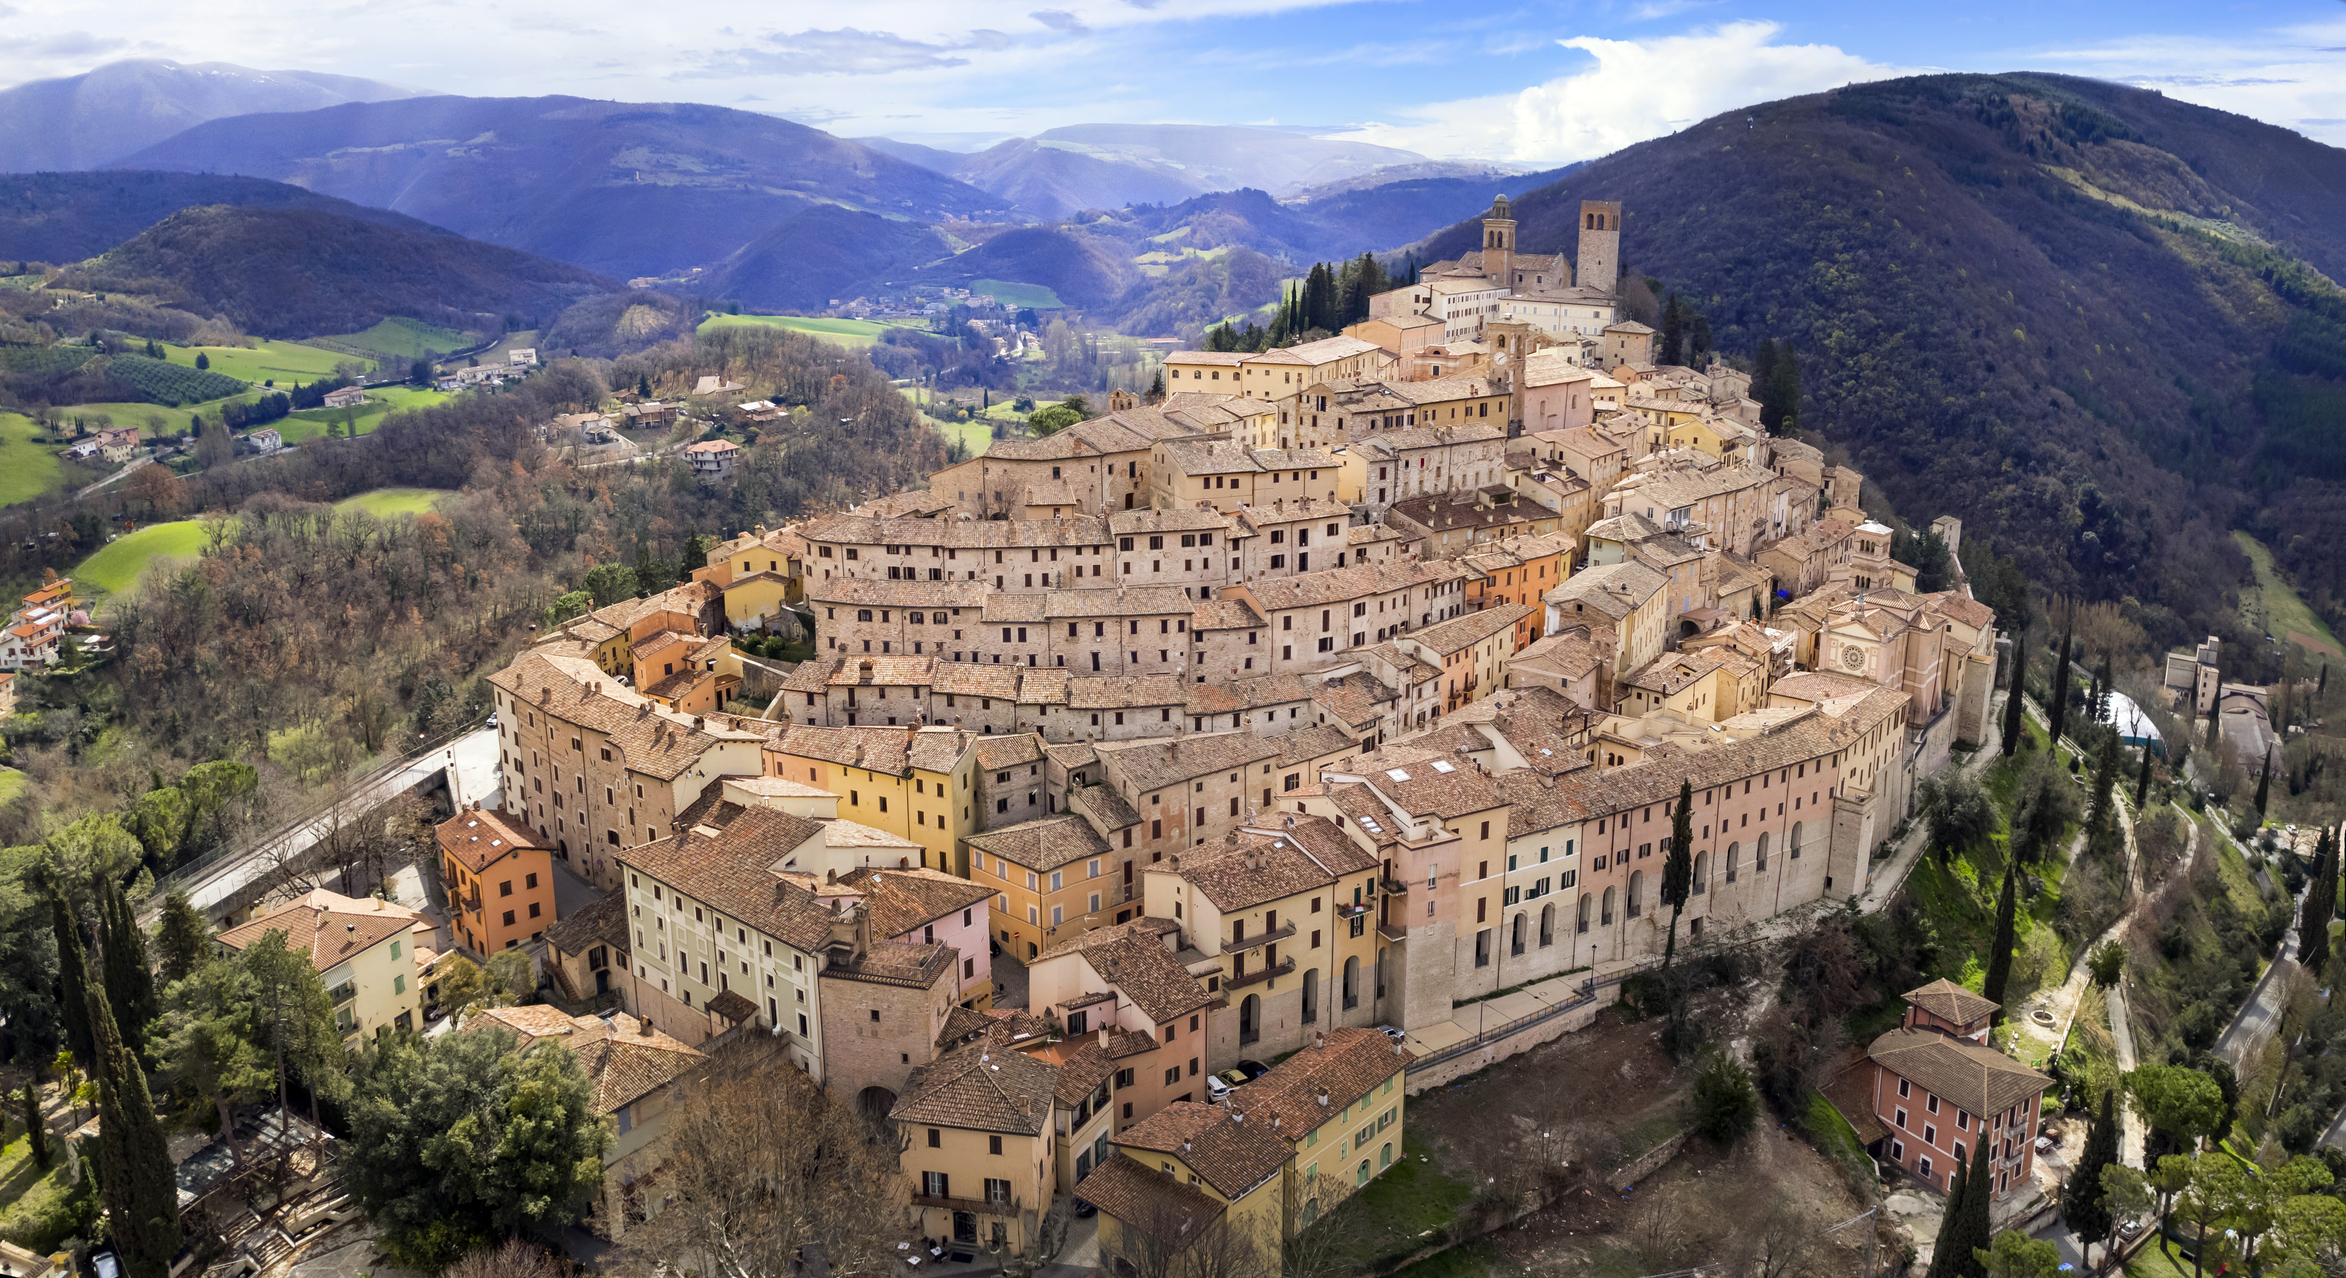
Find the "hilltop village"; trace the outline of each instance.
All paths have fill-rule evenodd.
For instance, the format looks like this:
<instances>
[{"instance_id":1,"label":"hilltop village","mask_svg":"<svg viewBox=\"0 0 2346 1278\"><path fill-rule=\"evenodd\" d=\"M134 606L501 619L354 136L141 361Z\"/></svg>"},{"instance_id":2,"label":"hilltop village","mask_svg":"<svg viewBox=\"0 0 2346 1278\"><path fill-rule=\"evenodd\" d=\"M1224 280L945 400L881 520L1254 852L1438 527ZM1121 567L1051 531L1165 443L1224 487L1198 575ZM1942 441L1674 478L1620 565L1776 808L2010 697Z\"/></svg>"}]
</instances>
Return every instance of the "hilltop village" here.
<instances>
[{"instance_id":1,"label":"hilltop village","mask_svg":"<svg viewBox=\"0 0 2346 1278\"><path fill-rule=\"evenodd\" d=\"M1392 1163L1413 1061L1476 1044L1461 1002L1555 976L1595 982L1654 964L1667 943L1659 886L1681 791L1695 804L1687 945L1866 892L1872 863L1924 777L1988 735L1997 620L1961 579L1927 594L1858 505L1860 475L1760 426L1743 372L1655 365L1653 330L1621 319L1613 279L1620 209L1589 204L1576 263L1517 256L1503 198L1479 254L1431 266L1348 335L1258 353L1174 352L1161 395L939 470L926 489L716 544L689 583L564 622L495 677L502 808L457 817L571 867L608 895L548 928L506 912L487 948L545 937L556 982L574 999L616 991L631 1017L687 1049L754 1033L828 1090L911 1132L902 1164L916 1233L1027 1250L1052 1202L1073 1192L1127 1222L1194 1194L1235 1210L1252 1186L1289 1177L1265 1229L1283 1238ZM787 668L742 654L733 636L811 632L815 657ZM1235 1147L1191 1162L1190 1185L1131 1172L1209 1138ZM1239 1130L1210 1108L1237 1084L1230 1114L1296 1112Z\"/></svg>"}]
</instances>

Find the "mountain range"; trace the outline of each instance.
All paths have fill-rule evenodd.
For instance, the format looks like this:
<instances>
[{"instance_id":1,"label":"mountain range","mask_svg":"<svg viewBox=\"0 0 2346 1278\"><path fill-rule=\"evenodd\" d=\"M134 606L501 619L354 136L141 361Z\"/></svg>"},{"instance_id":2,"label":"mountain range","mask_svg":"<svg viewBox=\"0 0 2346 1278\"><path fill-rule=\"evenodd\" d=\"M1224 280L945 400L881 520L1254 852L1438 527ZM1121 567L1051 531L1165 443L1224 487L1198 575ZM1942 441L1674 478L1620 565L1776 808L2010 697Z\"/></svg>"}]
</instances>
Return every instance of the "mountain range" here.
<instances>
[{"instance_id":1,"label":"mountain range","mask_svg":"<svg viewBox=\"0 0 2346 1278\"><path fill-rule=\"evenodd\" d=\"M264 71L223 63L183 64L166 60L138 59L114 62L80 75L30 82L0 91L0 172L21 173L86 169L105 164L211 119L261 112L300 112L348 102L369 102L417 96L423 91L362 78L303 71Z\"/></svg>"},{"instance_id":2,"label":"mountain range","mask_svg":"<svg viewBox=\"0 0 2346 1278\"><path fill-rule=\"evenodd\" d=\"M2159 642L2182 642L2225 620L2222 589L2246 570L2226 530L2256 529L2319 607L2336 617L2346 585L2346 393L2346 239L2346 153L2276 127L2131 88L2054 75L1936 76L1880 82L1738 110L1597 160L1513 201L1522 251L1570 249L1584 198L1622 201L1624 267L1706 314L1719 349L1749 356L1763 338L1791 343L1802 361L1804 434L1847 455L1911 522L1959 514L2048 589L2115 600ZM1480 245L1472 218L1418 244L1420 259L1451 257Z\"/></svg>"}]
</instances>

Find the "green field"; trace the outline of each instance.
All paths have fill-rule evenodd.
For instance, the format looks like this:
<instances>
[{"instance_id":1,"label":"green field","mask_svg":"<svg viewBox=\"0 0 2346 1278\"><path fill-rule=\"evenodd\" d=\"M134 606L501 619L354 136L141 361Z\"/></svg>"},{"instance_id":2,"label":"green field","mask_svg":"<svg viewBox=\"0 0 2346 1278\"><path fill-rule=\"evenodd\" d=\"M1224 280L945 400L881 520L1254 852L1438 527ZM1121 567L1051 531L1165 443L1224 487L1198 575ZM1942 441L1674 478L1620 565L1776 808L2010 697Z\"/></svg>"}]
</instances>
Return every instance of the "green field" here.
<instances>
[{"instance_id":1,"label":"green field","mask_svg":"<svg viewBox=\"0 0 2346 1278\"><path fill-rule=\"evenodd\" d=\"M403 386L371 386L366 388L367 399L356 411L356 434L370 433L393 411L434 406L452 398L449 392ZM275 424L288 444L301 443L326 436L328 425L342 423L353 410L320 408L295 412Z\"/></svg>"},{"instance_id":2,"label":"green field","mask_svg":"<svg viewBox=\"0 0 2346 1278\"><path fill-rule=\"evenodd\" d=\"M80 404L59 409L61 413L89 418L105 416L117 427L138 426L146 437L155 438L158 433L149 423L150 417L162 419L161 435L177 435L186 433L191 417L200 415L208 419L217 419L221 407L229 403L250 403L265 392L251 391L236 396L180 407L170 407L140 402Z\"/></svg>"},{"instance_id":3,"label":"green field","mask_svg":"<svg viewBox=\"0 0 2346 1278\"><path fill-rule=\"evenodd\" d=\"M2239 547L2252 561L2258 585L2254 590L2242 590L2240 611L2245 622L2259 626L2276 641L2294 641L2313 655L2346 655L2327 626L2311 610L2279 574L2270 551L2247 532L2235 531L2232 536Z\"/></svg>"},{"instance_id":4,"label":"green field","mask_svg":"<svg viewBox=\"0 0 2346 1278\"><path fill-rule=\"evenodd\" d=\"M453 495L450 490L419 488L385 488L357 495L335 503L337 512L358 509L382 517L404 514L419 514L429 511L440 497Z\"/></svg>"},{"instance_id":5,"label":"green field","mask_svg":"<svg viewBox=\"0 0 2346 1278\"><path fill-rule=\"evenodd\" d=\"M272 379L290 385L293 381L309 382L332 376L338 363L353 362L353 356L290 342L262 341L257 348L164 346L167 358L173 363L192 366L199 351L208 357L211 370L259 385Z\"/></svg>"},{"instance_id":6,"label":"green field","mask_svg":"<svg viewBox=\"0 0 2346 1278\"><path fill-rule=\"evenodd\" d=\"M970 282L969 292L990 296L1007 306L1041 309L1058 309L1064 307L1054 290L1043 286L985 279Z\"/></svg>"},{"instance_id":7,"label":"green field","mask_svg":"<svg viewBox=\"0 0 2346 1278\"><path fill-rule=\"evenodd\" d=\"M69 575L78 583L117 593L135 584L142 572L155 557L180 558L195 556L205 543L204 531L199 521L185 520L147 526L118 538L79 563Z\"/></svg>"},{"instance_id":8,"label":"green field","mask_svg":"<svg viewBox=\"0 0 2346 1278\"><path fill-rule=\"evenodd\" d=\"M383 355L413 358L426 354L437 355L475 345L472 335L401 317L383 319L368 330L321 339L376 352Z\"/></svg>"},{"instance_id":9,"label":"green field","mask_svg":"<svg viewBox=\"0 0 2346 1278\"><path fill-rule=\"evenodd\" d=\"M37 431L36 423L30 418L14 413L0 413L0 506L31 500L57 487L63 482L62 465L52 446L31 442Z\"/></svg>"},{"instance_id":10,"label":"green field","mask_svg":"<svg viewBox=\"0 0 2346 1278\"><path fill-rule=\"evenodd\" d=\"M485 365L509 363L508 352L515 349L535 349L538 345L540 334L538 330L523 330L508 333L495 345L479 353L477 358ZM541 362L548 358L541 353Z\"/></svg>"},{"instance_id":11,"label":"green field","mask_svg":"<svg viewBox=\"0 0 2346 1278\"><path fill-rule=\"evenodd\" d=\"M772 327L806 334L851 347L870 347L890 326L870 321L781 315L721 315L711 316L700 324L698 332L723 327Z\"/></svg>"},{"instance_id":12,"label":"green field","mask_svg":"<svg viewBox=\"0 0 2346 1278\"><path fill-rule=\"evenodd\" d=\"M10 768L0 768L0 804L4 804L14 799L24 788L27 783L27 777L23 772Z\"/></svg>"}]
</instances>

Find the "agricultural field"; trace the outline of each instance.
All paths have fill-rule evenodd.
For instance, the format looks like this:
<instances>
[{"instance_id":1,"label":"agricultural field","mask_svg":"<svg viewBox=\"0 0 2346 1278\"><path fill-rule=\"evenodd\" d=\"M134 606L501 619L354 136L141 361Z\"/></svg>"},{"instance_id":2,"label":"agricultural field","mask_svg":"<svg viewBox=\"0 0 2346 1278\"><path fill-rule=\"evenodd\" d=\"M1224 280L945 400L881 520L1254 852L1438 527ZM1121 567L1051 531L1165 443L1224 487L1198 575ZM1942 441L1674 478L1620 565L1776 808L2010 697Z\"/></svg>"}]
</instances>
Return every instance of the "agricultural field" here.
<instances>
[{"instance_id":1,"label":"agricultural field","mask_svg":"<svg viewBox=\"0 0 2346 1278\"><path fill-rule=\"evenodd\" d=\"M366 434L376 428L391 412L437 405L451 398L450 392L401 386L371 386L366 388L367 400L355 410L355 434ZM326 436L330 425L337 427L352 415L353 410L320 408L294 412L274 425L288 444L305 442Z\"/></svg>"},{"instance_id":2,"label":"agricultural field","mask_svg":"<svg viewBox=\"0 0 2346 1278\"><path fill-rule=\"evenodd\" d=\"M201 416L208 420L217 418L222 407L229 403L250 403L266 392L249 390L232 396L183 406L165 406L139 402L93 403L60 408L60 413L91 419L102 417L109 419L115 427L138 426L147 438L187 434L193 416ZM150 419L160 419L162 424L159 431ZM101 428L93 423L92 430Z\"/></svg>"},{"instance_id":3,"label":"agricultural field","mask_svg":"<svg viewBox=\"0 0 2346 1278\"><path fill-rule=\"evenodd\" d=\"M1007 306L1037 309L1061 309L1064 305L1053 290L1043 286L986 279L971 281L968 287L970 292L990 296Z\"/></svg>"},{"instance_id":4,"label":"agricultural field","mask_svg":"<svg viewBox=\"0 0 2346 1278\"><path fill-rule=\"evenodd\" d=\"M199 351L208 357L211 371L259 385L272 380L287 383L313 381L333 376L338 363L355 362L352 356L298 343L262 340L255 348L211 346L207 347L164 346L165 354L171 363L192 366Z\"/></svg>"},{"instance_id":5,"label":"agricultural field","mask_svg":"<svg viewBox=\"0 0 2346 1278\"><path fill-rule=\"evenodd\" d=\"M521 330L508 333L495 345L479 353L477 357L483 365L509 363L508 352L517 349L535 349L539 344L540 330ZM541 354L541 361L547 358Z\"/></svg>"},{"instance_id":6,"label":"agricultural field","mask_svg":"<svg viewBox=\"0 0 2346 1278\"><path fill-rule=\"evenodd\" d=\"M806 334L842 345L859 348L871 346L890 326L871 321L782 315L720 315L711 315L699 325L699 332L724 327L772 327Z\"/></svg>"},{"instance_id":7,"label":"agricultural field","mask_svg":"<svg viewBox=\"0 0 2346 1278\"><path fill-rule=\"evenodd\" d=\"M106 373L155 403L172 407L226 398L242 393L246 388L241 380L217 372L200 370L188 365L136 355L110 356L106 365Z\"/></svg>"},{"instance_id":8,"label":"agricultural field","mask_svg":"<svg viewBox=\"0 0 2346 1278\"><path fill-rule=\"evenodd\" d=\"M929 425L948 440L958 440L965 446L970 456L980 455L987 451L993 441L991 427L982 419L959 423L953 423L930 418Z\"/></svg>"},{"instance_id":9,"label":"agricultural field","mask_svg":"<svg viewBox=\"0 0 2346 1278\"><path fill-rule=\"evenodd\" d=\"M51 446L32 443L39 429L32 419L21 414L0 412L0 506L31 500L63 484L63 465Z\"/></svg>"},{"instance_id":10,"label":"agricultural field","mask_svg":"<svg viewBox=\"0 0 2346 1278\"><path fill-rule=\"evenodd\" d=\"M430 511L440 498L453 495L451 490L421 488L385 488L357 495L335 503L336 511L362 510L381 518L404 514L420 514Z\"/></svg>"},{"instance_id":11,"label":"agricultural field","mask_svg":"<svg viewBox=\"0 0 2346 1278\"><path fill-rule=\"evenodd\" d=\"M413 358L428 354L437 355L471 346L476 340L471 334L439 327L403 317L393 317L382 320L368 330L320 339L389 356Z\"/></svg>"},{"instance_id":12,"label":"agricultural field","mask_svg":"<svg viewBox=\"0 0 2346 1278\"><path fill-rule=\"evenodd\" d=\"M2240 611L2244 621L2257 626L2277 642L2295 642L2311 656L2346 656L2332 632L2280 575L2270 551L2247 532L2234 531L2235 544L2251 559L2258 585L2241 593Z\"/></svg>"},{"instance_id":13,"label":"agricultural field","mask_svg":"<svg viewBox=\"0 0 2346 1278\"><path fill-rule=\"evenodd\" d=\"M205 535L200 521L185 520L151 525L123 535L86 558L68 574L78 583L116 594L136 583L143 570L158 557L175 559L195 556L204 545Z\"/></svg>"}]
</instances>

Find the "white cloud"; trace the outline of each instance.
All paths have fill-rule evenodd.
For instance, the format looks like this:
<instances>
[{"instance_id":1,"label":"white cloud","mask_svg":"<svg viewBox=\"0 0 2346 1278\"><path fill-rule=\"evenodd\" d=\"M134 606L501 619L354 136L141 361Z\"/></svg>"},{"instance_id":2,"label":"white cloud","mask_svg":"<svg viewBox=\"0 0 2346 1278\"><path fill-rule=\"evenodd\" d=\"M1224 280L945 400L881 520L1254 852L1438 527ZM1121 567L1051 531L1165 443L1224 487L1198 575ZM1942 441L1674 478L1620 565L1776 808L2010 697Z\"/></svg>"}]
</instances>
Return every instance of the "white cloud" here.
<instances>
[{"instance_id":1,"label":"white cloud","mask_svg":"<svg viewBox=\"0 0 2346 1278\"><path fill-rule=\"evenodd\" d=\"M2243 33L2239 39L2166 37L2120 38L2098 44L2024 51L2028 65L2098 77L2149 88L2188 102L2245 115L2296 130L2317 140L2346 147L2346 18Z\"/></svg>"},{"instance_id":2,"label":"white cloud","mask_svg":"<svg viewBox=\"0 0 2346 1278\"><path fill-rule=\"evenodd\" d=\"M1734 107L1910 73L1914 69L1878 64L1829 44L1777 44L1781 24L1744 20L1670 36L1629 41L1581 35L1557 40L1559 46L1588 54L1593 66L1517 92L1432 104L1407 111L1398 121L1367 124L1346 137L1442 156L1549 164L1591 158L1671 131Z\"/></svg>"}]
</instances>

